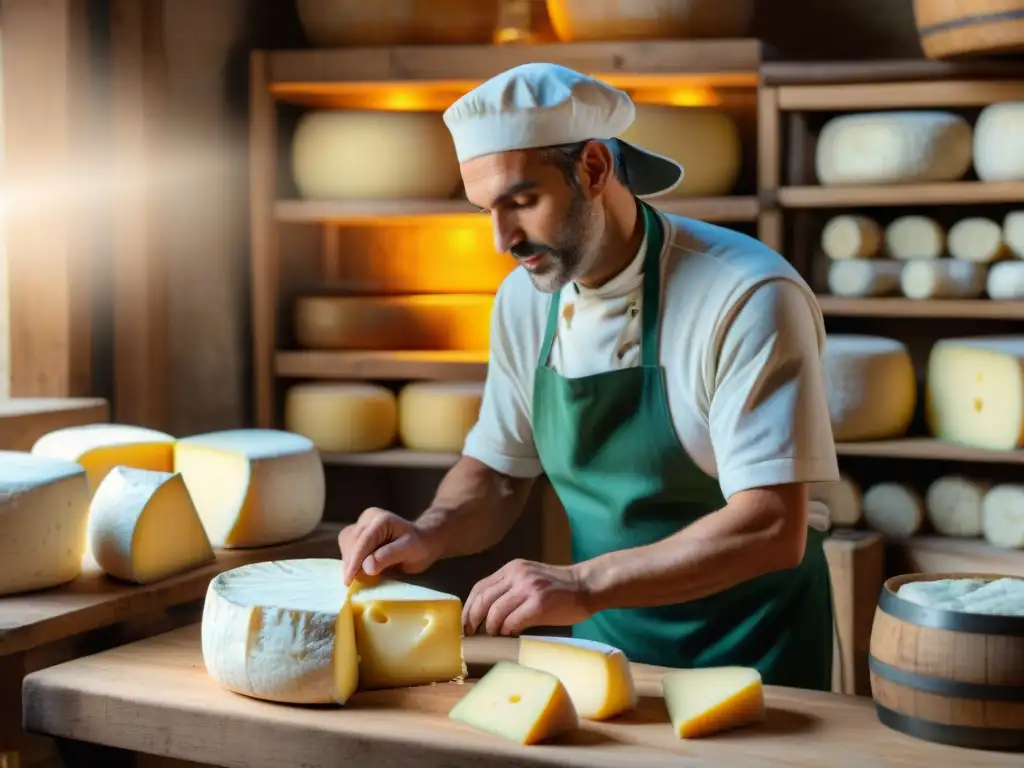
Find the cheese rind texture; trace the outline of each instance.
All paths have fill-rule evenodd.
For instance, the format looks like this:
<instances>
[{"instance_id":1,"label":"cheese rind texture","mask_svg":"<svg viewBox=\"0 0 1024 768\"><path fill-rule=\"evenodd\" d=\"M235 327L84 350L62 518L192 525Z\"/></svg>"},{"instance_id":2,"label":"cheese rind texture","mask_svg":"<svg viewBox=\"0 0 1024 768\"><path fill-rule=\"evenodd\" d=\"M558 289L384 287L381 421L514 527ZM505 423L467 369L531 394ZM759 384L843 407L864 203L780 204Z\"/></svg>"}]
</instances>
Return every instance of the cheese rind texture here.
<instances>
[{"instance_id":1,"label":"cheese rind texture","mask_svg":"<svg viewBox=\"0 0 1024 768\"><path fill-rule=\"evenodd\" d=\"M1016 483L1001 483L989 489L982 501L982 533L989 543L1002 548L1020 550L1024 549L1024 484Z\"/></svg>"},{"instance_id":2,"label":"cheese rind texture","mask_svg":"<svg viewBox=\"0 0 1024 768\"><path fill-rule=\"evenodd\" d=\"M271 546L298 539L312 532L323 518L326 491L323 464L315 445L308 438L285 431L264 429L243 429L209 433L180 439L174 447L174 471L181 473L211 542L215 548L238 548Z\"/></svg>"},{"instance_id":3,"label":"cheese rind texture","mask_svg":"<svg viewBox=\"0 0 1024 768\"><path fill-rule=\"evenodd\" d=\"M853 259L849 260L830 260L827 279L830 293L837 296L849 298L859 298L885 296L897 293L900 287L900 279L903 265L893 260L877 259Z\"/></svg>"},{"instance_id":4,"label":"cheese rind texture","mask_svg":"<svg viewBox=\"0 0 1024 768\"><path fill-rule=\"evenodd\" d=\"M899 598L924 607L963 613L1010 616L1024 616L1024 579L1008 577L992 580L972 578L956 579L941 579L930 581L913 581L902 584L896 593Z\"/></svg>"},{"instance_id":5,"label":"cheese rind texture","mask_svg":"<svg viewBox=\"0 0 1024 768\"><path fill-rule=\"evenodd\" d=\"M1010 251L1003 239L1002 225L991 218L977 216L960 219L950 228L947 238L947 247L952 258L982 264L989 264L1011 256Z\"/></svg>"},{"instance_id":6,"label":"cheese rind texture","mask_svg":"<svg viewBox=\"0 0 1024 768\"><path fill-rule=\"evenodd\" d=\"M312 382L292 385L285 394L284 423L287 430L310 439L320 451L348 453L377 451L388 447L394 443L397 432L398 409L395 396L392 391L380 385L355 382Z\"/></svg>"},{"instance_id":7,"label":"cheese rind texture","mask_svg":"<svg viewBox=\"0 0 1024 768\"><path fill-rule=\"evenodd\" d=\"M180 474L116 467L104 478L91 501L89 517L89 549L100 568L107 574L123 580L144 584L164 579L214 561L215 554Z\"/></svg>"},{"instance_id":8,"label":"cheese rind texture","mask_svg":"<svg viewBox=\"0 0 1024 768\"><path fill-rule=\"evenodd\" d=\"M483 382L422 381L406 385L400 392L398 398L398 429L400 438L404 446L413 450L432 452L462 452L467 435L478 419L484 388Z\"/></svg>"},{"instance_id":9,"label":"cheese rind texture","mask_svg":"<svg viewBox=\"0 0 1024 768\"><path fill-rule=\"evenodd\" d=\"M874 220L862 215L842 214L830 218L823 228L821 238L821 249L827 257L834 260L859 259L874 258L879 252L882 241L882 230Z\"/></svg>"},{"instance_id":10,"label":"cheese rind texture","mask_svg":"<svg viewBox=\"0 0 1024 768\"><path fill-rule=\"evenodd\" d=\"M91 493L86 470L77 462L15 451L0 451L0 595L9 595L49 588L72 581L81 574L86 545L89 502Z\"/></svg>"},{"instance_id":11,"label":"cheese rind texture","mask_svg":"<svg viewBox=\"0 0 1024 768\"><path fill-rule=\"evenodd\" d=\"M932 218L920 215L905 215L894 220L885 228L884 241L886 254L891 258L903 261L930 259L938 259L944 254L946 246L946 233L943 227Z\"/></svg>"},{"instance_id":12,"label":"cheese rind texture","mask_svg":"<svg viewBox=\"0 0 1024 768\"><path fill-rule=\"evenodd\" d=\"M933 529L938 533L945 536L974 538L982 535L982 507L985 496L991 486L989 482L965 477L957 474L950 474L938 478L930 484L926 492L925 499L927 517Z\"/></svg>"},{"instance_id":13,"label":"cheese rind texture","mask_svg":"<svg viewBox=\"0 0 1024 768\"><path fill-rule=\"evenodd\" d=\"M872 486L863 494L862 511L865 520L870 527L889 538L900 539L912 536L920 530L926 517L924 498L917 490L905 484L896 482L882 482Z\"/></svg>"},{"instance_id":14,"label":"cheese rind texture","mask_svg":"<svg viewBox=\"0 0 1024 768\"><path fill-rule=\"evenodd\" d=\"M979 180L990 182L1024 180L1024 101L990 103L980 112L974 127L973 145L974 167Z\"/></svg>"},{"instance_id":15,"label":"cheese rind texture","mask_svg":"<svg viewBox=\"0 0 1024 768\"><path fill-rule=\"evenodd\" d=\"M508 661L499 661L472 686L450 711L449 718L483 731L525 745L541 742L575 729L579 727L579 718L569 694L559 679L551 673L527 667Z\"/></svg>"},{"instance_id":16,"label":"cheese rind texture","mask_svg":"<svg viewBox=\"0 0 1024 768\"><path fill-rule=\"evenodd\" d=\"M732 666L678 670L666 673L662 678L662 690L673 729L679 738L700 738L762 721L766 714L763 686L760 674L753 668Z\"/></svg>"}]
</instances>

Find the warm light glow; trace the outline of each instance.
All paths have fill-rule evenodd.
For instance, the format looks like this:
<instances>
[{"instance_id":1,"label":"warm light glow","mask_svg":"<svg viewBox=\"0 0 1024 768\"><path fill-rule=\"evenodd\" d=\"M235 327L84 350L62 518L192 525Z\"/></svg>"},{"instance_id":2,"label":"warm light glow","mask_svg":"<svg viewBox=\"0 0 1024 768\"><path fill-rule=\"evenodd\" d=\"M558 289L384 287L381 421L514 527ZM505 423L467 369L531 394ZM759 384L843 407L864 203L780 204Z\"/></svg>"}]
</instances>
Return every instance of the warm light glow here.
<instances>
[{"instance_id":1,"label":"warm light glow","mask_svg":"<svg viewBox=\"0 0 1024 768\"><path fill-rule=\"evenodd\" d=\"M722 105L722 99L720 93L711 87L692 87L690 88L658 89L637 89L630 94L632 99L640 104L663 105L685 107L714 107Z\"/></svg>"}]
</instances>

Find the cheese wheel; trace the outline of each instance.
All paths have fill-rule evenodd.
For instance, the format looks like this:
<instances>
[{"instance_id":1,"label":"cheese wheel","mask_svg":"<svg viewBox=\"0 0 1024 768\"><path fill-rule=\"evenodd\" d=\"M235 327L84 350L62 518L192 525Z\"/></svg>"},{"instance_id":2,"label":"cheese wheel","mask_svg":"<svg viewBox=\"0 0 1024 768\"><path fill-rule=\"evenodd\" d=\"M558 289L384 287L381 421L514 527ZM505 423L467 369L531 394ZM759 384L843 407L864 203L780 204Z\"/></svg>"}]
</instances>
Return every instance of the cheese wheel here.
<instances>
[{"instance_id":1,"label":"cheese wheel","mask_svg":"<svg viewBox=\"0 0 1024 768\"><path fill-rule=\"evenodd\" d=\"M828 258L836 260L872 258L878 254L882 238L881 228L875 221L865 216L848 214L833 216L822 229L821 249Z\"/></svg>"},{"instance_id":2,"label":"cheese wheel","mask_svg":"<svg viewBox=\"0 0 1024 768\"><path fill-rule=\"evenodd\" d=\"M701 738L763 721L767 714L762 678L756 668L742 666L721 666L717 667L672 670L662 674L661 685L666 708L675 734L680 739Z\"/></svg>"},{"instance_id":3,"label":"cheese wheel","mask_svg":"<svg viewBox=\"0 0 1024 768\"><path fill-rule=\"evenodd\" d=\"M861 298L891 295L899 291L903 263L891 260L879 259L866 260L855 259L849 260L830 261L828 271L828 288L832 295L850 298Z\"/></svg>"},{"instance_id":4,"label":"cheese wheel","mask_svg":"<svg viewBox=\"0 0 1024 768\"><path fill-rule=\"evenodd\" d=\"M920 531L925 519L925 503L920 493L906 484L895 482L884 482L871 486L863 495L863 513L865 520L870 527L889 538L899 539L911 537Z\"/></svg>"},{"instance_id":5,"label":"cheese wheel","mask_svg":"<svg viewBox=\"0 0 1024 768\"><path fill-rule=\"evenodd\" d=\"M995 182L1001 181L1024 180L1024 100L1013 102L1003 102L991 104L982 109L975 124L973 142L974 167L979 180Z\"/></svg>"},{"instance_id":6,"label":"cheese wheel","mask_svg":"<svg viewBox=\"0 0 1024 768\"><path fill-rule=\"evenodd\" d=\"M1004 483L993 486L984 497L982 507L982 526L984 538L991 544L1002 548L1015 549L1024 549L1024 485L1016 483Z\"/></svg>"},{"instance_id":7,"label":"cheese wheel","mask_svg":"<svg viewBox=\"0 0 1024 768\"><path fill-rule=\"evenodd\" d=\"M905 263L900 276L900 286L902 294L906 297L914 300L949 298L977 298L983 293L988 269L986 264L954 259L944 258L943 259L910 261Z\"/></svg>"},{"instance_id":8,"label":"cheese wheel","mask_svg":"<svg viewBox=\"0 0 1024 768\"><path fill-rule=\"evenodd\" d=\"M86 469L74 461L37 455L18 451L0 451L0 596L46 589L72 581L80 575L86 547L90 489Z\"/></svg>"},{"instance_id":9,"label":"cheese wheel","mask_svg":"<svg viewBox=\"0 0 1024 768\"><path fill-rule=\"evenodd\" d=\"M285 431L262 429L237 429L195 435L178 440L174 449L175 471L181 473L212 544L218 548L230 548L271 546L298 539L312 532L322 520L325 501L325 476L320 454L310 439Z\"/></svg>"},{"instance_id":10,"label":"cheese wheel","mask_svg":"<svg viewBox=\"0 0 1024 768\"><path fill-rule=\"evenodd\" d=\"M947 241L950 256L956 259L980 263L990 263L1009 257L1010 253L1003 240L1002 227L996 221L983 217L969 217L956 222L949 230Z\"/></svg>"},{"instance_id":11,"label":"cheese wheel","mask_svg":"<svg viewBox=\"0 0 1024 768\"><path fill-rule=\"evenodd\" d=\"M676 188L662 197L673 198L691 196L722 196L730 194L733 190L741 167L742 147L739 131L735 121L725 112L699 107L680 107L642 104L636 106L636 119L619 137L625 141L670 158L681 164L685 170L683 180Z\"/></svg>"},{"instance_id":12,"label":"cheese wheel","mask_svg":"<svg viewBox=\"0 0 1024 768\"><path fill-rule=\"evenodd\" d=\"M422 381L406 385L399 393L398 402L399 425L398 429L401 441L409 449L421 451L458 453L462 451L466 437L478 419L484 388L483 382L458 382Z\"/></svg>"},{"instance_id":13,"label":"cheese wheel","mask_svg":"<svg viewBox=\"0 0 1024 768\"><path fill-rule=\"evenodd\" d=\"M1003 222L1003 240L1014 257L1024 259L1024 210L1017 210L1007 214Z\"/></svg>"},{"instance_id":14,"label":"cheese wheel","mask_svg":"<svg viewBox=\"0 0 1024 768\"><path fill-rule=\"evenodd\" d=\"M915 371L907 347L898 340L875 336L830 334L826 337L822 369L834 439L841 442L892 438L904 435L909 427L916 405L917 391Z\"/></svg>"},{"instance_id":15,"label":"cheese wheel","mask_svg":"<svg viewBox=\"0 0 1024 768\"><path fill-rule=\"evenodd\" d=\"M986 291L990 299L997 300L1017 300L1024 299L1024 261L1018 260L1007 260L992 265L988 270Z\"/></svg>"},{"instance_id":16,"label":"cheese wheel","mask_svg":"<svg viewBox=\"0 0 1024 768\"><path fill-rule=\"evenodd\" d=\"M930 581L913 581L901 585L896 594L901 599L929 608L966 613L1006 616L1024 616L1024 579L1008 577L994 579L958 578L938 579Z\"/></svg>"},{"instance_id":17,"label":"cheese wheel","mask_svg":"<svg viewBox=\"0 0 1024 768\"><path fill-rule=\"evenodd\" d=\"M292 385L285 394L284 423L286 430L306 437L322 452L355 453L376 451L392 446L397 434L398 412L395 394L382 385L354 382L309 382Z\"/></svg>"},{"instance_id":18,"label":"cheese wheel","mask_svg":"<svg viewBox=\"0 0 1024 768\"><path fill-rule=\"evenodd\" d=\"M896 218L885 228L884 241L886 254L891 258L903 261L931 259L938 259L944 254L946 246L946 233L942 226L932 218L920 215L907 215Z\"/></svg>"},{"instance_id":19,"label":"cheese wheel","mask_svg":"<svg viewBox=\"0 0 1024 768\"><path fill-rule=\"evenodd\" d=\"M451 199L459 189L460 170L451 137L438 112L340 110L336 111L311 111L301 117L295 130L292 146L292 169L296 187L303 198L327 200L375 199Z\"/></svg>"},{"instance_id":20,"label":"cheese wheel","mask_svg":"<svg viewBox=\"0 0 1024 768\"><path fill-rule=\"evenodd\" d=\"M567 42L671 39L676 40L707 38L741 38L748 35L754 12L754 0L628 0L547 0L547 9L551 24L560 41Z\"/></svg>"},{"instance_id":21,"label":"cheese wheel","mask_svg":"<svg viewBox=\"0 0 1024 768\"><path fill-rule=\"evenodd\" d=\"M307 37L314 46L324 48L344 46L456 45L489 44L499 19L499 4L474 0L389 0L377 3L360 0L296 0L296 10Z\"/></svg>"},{"instance_id":22,"label":"cheese wheel","mask_svg":"<svg viewBox=\"0 0 1024 768\"><path fill-rule=\"evenodd\" d=\"M490 317L494 302L494 295L421 295L415 296L363 297L301 297L295 304L295 336L300 347L313 349L386 350L434 350L487 351L490 343Z\"/></svg>"},{"instance_id":23,"label":"cheese wheel","mask_svg":"<svg viewBox=\"0 0 1024 768\"><path fill-rule=\"evenodd\" d=\"M853 184L888 184L958 180L970 169L972 153L972 128L964 118L952 112L940 111L892 111L841 115L829 120L822 129L816 147L815 164L818 181L824 185Z\"/></svg>"},{"instance_id":24,"label":"cheese wheel","mask_svg":"<svg viewBox=\"0 0 1024 768\"><path fill-rule=\"evenodd\" d=\"M814 483L810 489L810 499L824 504L828 510L830 525L840 527L855 527L860 523L862 516L862 493L858 484L846 473L840 473L840 481L829 483Z\"/></svg>"},{"instance_id":25,"label":"cheese wheel","mask_svg":"<svg viewBox=\"0 0 1024 768\"><path fill-rule=\"evenodd\" d=\"M952 474L938 478L928 486L925 498L927 517L933 529L941 535L956 537L979 537L982 533L982 502L991 485L987 482L968 478L958 474Z\"/></svg>"}]
</instances>

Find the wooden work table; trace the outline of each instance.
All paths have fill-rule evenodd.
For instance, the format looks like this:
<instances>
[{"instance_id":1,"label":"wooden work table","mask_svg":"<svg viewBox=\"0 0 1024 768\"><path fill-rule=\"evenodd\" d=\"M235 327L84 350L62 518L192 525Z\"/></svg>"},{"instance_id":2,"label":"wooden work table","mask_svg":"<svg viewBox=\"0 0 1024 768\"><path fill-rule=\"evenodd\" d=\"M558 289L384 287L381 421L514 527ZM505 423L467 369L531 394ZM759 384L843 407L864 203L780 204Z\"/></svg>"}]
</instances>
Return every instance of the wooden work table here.
<instances>
[{"instance_id":1,"label":"wooden work table","mask_svg":"<svg viewBox=\"0 0 1024 768\"><path fill-rule=\"evenodd\" d=\"M262 702L220 689L207 675L201 653L198 624L29 674L23 687L26 729L68 741L68 768L78 765L131 766L126 750L221 766L331 768L342 766L415 766L419 768L566 766L617 768L743 766L747 768L830 766L907 768L927 765L1020 766L1021 756L951 748L913 739L888 729L878 722L869 698L768 687L769 714L765 723L699 740L681 741L672 732L660 693L661 667L633 666L641 701L635 713L604 723L585 722L580 730L549 744L523 747L451 721L446 715L468 686L454 683L356 694L346 707L299 707ZM472 678L499 659L515 659L515 639L467 638L464 649Z\"/></svg>"}]
</instances>

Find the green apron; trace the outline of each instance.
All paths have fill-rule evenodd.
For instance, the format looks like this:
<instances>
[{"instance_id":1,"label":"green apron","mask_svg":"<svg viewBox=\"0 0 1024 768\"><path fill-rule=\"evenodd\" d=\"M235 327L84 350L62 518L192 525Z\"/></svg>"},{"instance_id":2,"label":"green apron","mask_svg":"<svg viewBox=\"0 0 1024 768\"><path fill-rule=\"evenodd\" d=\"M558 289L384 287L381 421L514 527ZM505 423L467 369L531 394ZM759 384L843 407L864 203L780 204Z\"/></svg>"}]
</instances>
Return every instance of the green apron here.
<instances>
[{"instance_id":1,"label":"green apron","mask_svg":"<svg viewBox=\"0 0 1024 768\"><path fill-rule=\"evenodd\" d=\"M642 303L641 366L568 379L547 366L559 320L559 293L553 295L535 378L531 425L541 464L568 514L574 563L613 551L648 545L672 535L698 519L726 505L719 484L696 465L679 441L669 412L663 373L658 360L660 260L664 237L661 219L647 204L641 203L647 236ZM717 594L693 601L662 607L602 610L573 628L574 636L604 642L621 649L631 661L680 668L738 665L757 667L765 683L830 691L833 641L831 588L821 532L809 528L804 561L794 568L761 576Z\"/></svg>"}]
</instances>

